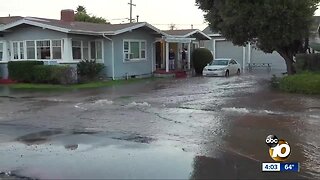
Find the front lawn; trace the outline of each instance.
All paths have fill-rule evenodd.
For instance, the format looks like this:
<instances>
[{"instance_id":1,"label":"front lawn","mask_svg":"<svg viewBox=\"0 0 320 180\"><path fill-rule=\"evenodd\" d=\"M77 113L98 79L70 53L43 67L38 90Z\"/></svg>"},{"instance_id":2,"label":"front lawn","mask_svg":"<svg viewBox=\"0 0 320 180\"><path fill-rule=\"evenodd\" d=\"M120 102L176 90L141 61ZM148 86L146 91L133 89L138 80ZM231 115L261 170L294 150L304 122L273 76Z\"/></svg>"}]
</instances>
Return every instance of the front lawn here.
<instances>
[{"instance_id":1,"label":"front lawn","mask_svg":"<svg viewBox=\"0 0 320 180\"><path fill-rule=\"evenodd\" d=\"M279 86L280 90L287 92L293 93L312 94L320 94L320 73L303 72L305 73L300 73L295 75L289 76L287 76L283 78L279 81Z\"/></svg>"}]
</instances>

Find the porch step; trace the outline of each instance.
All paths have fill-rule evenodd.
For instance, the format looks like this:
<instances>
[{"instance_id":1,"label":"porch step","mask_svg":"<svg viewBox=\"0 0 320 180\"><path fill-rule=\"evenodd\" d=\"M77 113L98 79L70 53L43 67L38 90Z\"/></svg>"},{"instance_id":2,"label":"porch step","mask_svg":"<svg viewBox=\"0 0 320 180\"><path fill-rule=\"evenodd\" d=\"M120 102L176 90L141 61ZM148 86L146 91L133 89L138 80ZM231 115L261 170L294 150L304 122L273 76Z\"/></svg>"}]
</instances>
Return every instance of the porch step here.
<instances>
[{"instance_id":1,"label":"porch step","mask_svg":"<svg viewBox=\"0 0 320 180\"><path fill-rule=\"evenodd\" d=\"M0 84L12 84L16 83L16 81L9 79L0 79Z\"/></svg>"},{"instance_id":2,"label":"porch step","mask_svg":"<svg viewBox=\"0 0 320 180\"><path fill-rule=\"evenodd\" d=\"M187 78L187 73L184 71L171 71L167 72L164 70L158 70L154 72L154 76L157 77L168 77L183 78Z\"/></svg>"},{"instance_id":3,"label":"porch step","mask_svg":"<svg viewBox=\"0 0 320 180\"><path fill-rule=\"evenodd\" d=\"M180 71L182 72L176 72L175 75L176 78L187 78L187 73L184 71Z\"/></svg>"}]
</instances>

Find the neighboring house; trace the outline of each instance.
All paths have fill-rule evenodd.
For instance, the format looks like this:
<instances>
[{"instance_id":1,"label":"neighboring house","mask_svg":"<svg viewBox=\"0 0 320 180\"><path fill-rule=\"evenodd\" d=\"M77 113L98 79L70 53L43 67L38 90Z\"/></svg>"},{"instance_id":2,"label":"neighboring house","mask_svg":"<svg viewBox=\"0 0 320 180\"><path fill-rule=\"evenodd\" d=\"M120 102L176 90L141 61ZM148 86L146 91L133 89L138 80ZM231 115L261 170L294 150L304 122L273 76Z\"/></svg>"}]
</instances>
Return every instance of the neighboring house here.
<instances>
[{"instance_id":1,"label":"neighboring house","mask_svg":"<svg viewBox=\"0 0 320 180\"><path fill-rule=\"evenodd\" d=\"M152 75L156 68L166 68L168 71L168 55L167 51L168 46L163 49L159 48L159 44L187 43L189 48L192 42L211 38L204 35L200 30L194 30L185 37L170 35L145 22L122 24L100 24L74 21L74 10L61 10L61 20L30 17L0 17L0 64L2 71L2 77L6 79L8 75L7 68L8 61L27 60L36 60L43 61L47 64L67 64L76 65L79 61L87 59L93 59L105 65L105 75L110 78L117 79L128 77L144 76L148 76ZM156 67L156 53L160 51L165 53L161 58L162 67ZM192 35L198 36L200 33L200 40Z\"/></svg>"},{"instance_id":2,"label":"neighboring house","mask_svg":"<svg viewBox=\"0 0 320 180\"><path fill-rule=\"evenodd\" d=\"M212 38L210 41L205 41L201 42L201 46L205 47L212 51L214 59L219 58L232 58L237 60L241 65L244 71L250 64L256 63L254 64L270 63L272 69L278 71L286 71L286 65L284 59L276 52L271 54L267 54L256 48L250 44L244 47L239 46L235 46L232 42L225 39L220 33L216 32L212 32L209 27L208 27L203 30L203 32Z\"/></svg>"}]
</instances>

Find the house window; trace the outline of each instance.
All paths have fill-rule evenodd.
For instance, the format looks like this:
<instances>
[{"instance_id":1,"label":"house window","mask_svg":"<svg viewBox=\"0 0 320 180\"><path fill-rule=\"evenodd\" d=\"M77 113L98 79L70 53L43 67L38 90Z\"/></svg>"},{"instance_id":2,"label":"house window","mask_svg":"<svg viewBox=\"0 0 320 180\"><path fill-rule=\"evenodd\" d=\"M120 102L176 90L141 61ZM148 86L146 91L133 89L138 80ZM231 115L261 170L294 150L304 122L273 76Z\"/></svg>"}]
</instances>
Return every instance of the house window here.
<instances>
[{"instance_id":1,"label":"house window","mask_svg":"<svg viewBox=\"0 0 320 180\"><path fill-rule=\"evenodd\" d=\"M102 59L102 41L96 41L96 59L100 59L98 60Z\"/></svg>"},{"instance_id":2,"label":"house window","mask_svg":"<svg viewBox=\"0 0 320 180\"><path fill-rule=\"evenodd\" d=\"M19 59L18 46L18 42L13 42L13 58L15 59Z\"/></svg>"},{"instance_id":3,"label":"house window","mask_svg":"<svg viewBox=\"0 0 320 180\"><path fill-rule=\"evenodd\" d=\"M81 41L72 41L72 47L73 59L78 60L82 59L81 58Z\"/></svg>"},{"instance_id":4,"label":"house window","mask_svg":"<svg viewBox=\"0 0 320 180\"><path fill-rule=\"evenodd\" d=\"M25 59L24 46L24 42L22 41L15 41L17 42L12 42L12 49L13 59L16 60Z\"/></svg>"},{"instance_id":5,"label":"house window","mask_svg":"<svg viewBox=\"0 0 320 180\"><path fill-rule=\"evenodd\" d=\"M141 41L133 40L131 41L124 41L124 57L125 61L138 60L145 60L146 58L146 41Z\"/></svg>"},{"instance_id":6,"label":"house window","mask_svg":"<svg viewBox=\"0 0 320 180\"><path fill-rule=\"evenodd\" d=\"M145 42L141 42L140 45L140 57L143 59L147 58L146 57L146 46Z\"/></svg>"},{"instance_id":7,"label":"house window","mask_svg":"<svg viewBox=\"0 0 320 180\"><path fill-rule=\"evenodd\" d=\"M19 48L20 59L25 59L24 56L24 42L19 42L19 46L20 50Z\"/></svg>"},{"instance_id":8,"label":"house window","mask_svg":"<svg viewBox=\"0 0 320 180\"><path fill-rule=\"evenodd\" d=\"M35 41L26 41L27 53L27 59L31 59L34 60L35 58Z\"/></svg>"},{"instance_id":9,"label":"house window","mask_svg":"<svg viewBox=\"0 0 320 180\"><path fill-rule=\"evenodd\" d=\"M102 41L91 41L90 44L91 59L96 60L102 60Z\"/></svg>"},{"instance_id":10,"label":"house window","mask_svg":"<svg viewBox=\"0 0 320 180\"><path fill-rule=\"evenodd\" d=\"M37 46L37 59L51 59L50 43L50 40L47 40L43 41L38 41L36 42Z\"/></svg>"},{"instance_id":11,"label":"house window","mask_svg":"<svg viewBox=\"0 0 320 180\"><path fill-rule=\"evenodd\" d=\"M3 50L4 52L3 47L3 43L0 43L0 61L2 61L3 57Z\"/></svg>"},{"instance_id":12,"label":"house window","mask_svg":"<svg viewBox=\"0 0 320 180\"><path fill-rule=\"evenodd\" d=\"M61 40L52 40L52 49L53 59L62 59L62 55L61 50L62 52L61 48L62 48L61 44Z\"/></svg>"},{"instance_id":13,"label":"house window","mask_svg":"<svg viewBox=\"0 0 320 180\"><path fill-rule=\"evenodd\" d=\"M83 41L83 58L84 60L88 60L89 58L89 42L87 41Z\"/></svg>"},{"instance_id":14,"label":"house window","mask_svg":"<svg viewBox=\"0 0 320 180\"><path fill-rule=\"evenodd\" d=\"M95 60L102 60L103 58L103 54L102 41L72 41L72 45L73 59L78 60L82 59L83 60L90 60L88 59Z\"/></svg>"},{"instance_id":15,"label":"house window","mask_svg":"<svg viewBox=\"0 0 320 180\"><path fill-rule=\"evenodd\" d=\"M91 54L91 59L96 59L96 45L94 41L90 43L91 51L90 50Z\"/></svg>"}]
</instances>

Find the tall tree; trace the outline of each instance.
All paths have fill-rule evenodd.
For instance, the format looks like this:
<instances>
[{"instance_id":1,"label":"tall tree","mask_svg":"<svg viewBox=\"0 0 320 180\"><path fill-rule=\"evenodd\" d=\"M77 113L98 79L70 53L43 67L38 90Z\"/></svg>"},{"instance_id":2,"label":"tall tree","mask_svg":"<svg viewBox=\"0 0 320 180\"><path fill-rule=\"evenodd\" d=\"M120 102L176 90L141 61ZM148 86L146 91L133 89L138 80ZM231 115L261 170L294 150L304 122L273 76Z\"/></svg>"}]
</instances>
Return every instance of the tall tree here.
<instances>
[{"instance_id":1,"label":"tall tree","mask_svg":"<svg viewBox=\"0 0 320 180\"><path fill-rule=\"evenodd\" d=\"M75 18L76 21L89 22L96 23L107 24L109 23L106 19L102 17L98 17L94 15L87 14L86 8L83 6L78 6L76 11Z\"/></svg>"},{"instance_id":2,"label":"tall tree","mask_svg":"<svg viewBox=\"0 0 320 180\"><path fill-rule=\"evenodd\" d=\"M196 3L205 13L204 17L209 23L210 28L218 31L235 45L243 46L249 43L255 44L259 49L267 53L278 52L285 60L287 67L287 71L290 75L295 73L293 63L294 65L294 56L298 53L304 53L308 45L308 38L313 18L314 13L320 0L237 0L196 0Z\"/></svg>"}]
</instances>

